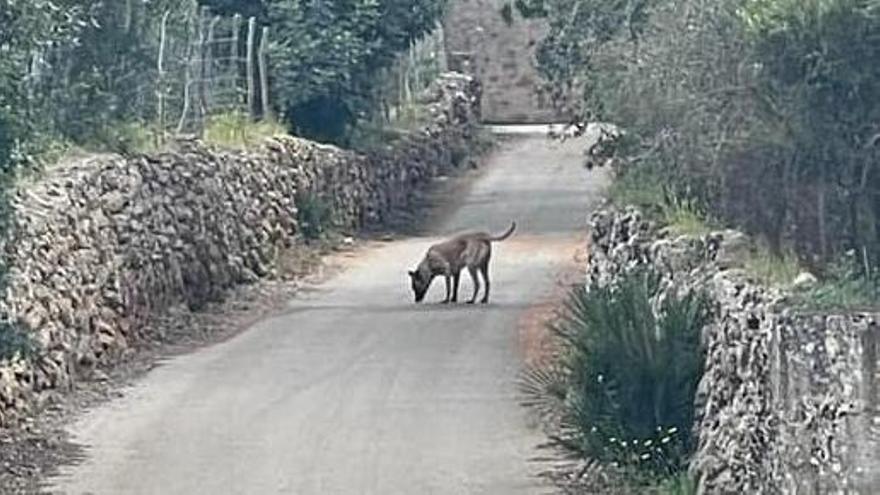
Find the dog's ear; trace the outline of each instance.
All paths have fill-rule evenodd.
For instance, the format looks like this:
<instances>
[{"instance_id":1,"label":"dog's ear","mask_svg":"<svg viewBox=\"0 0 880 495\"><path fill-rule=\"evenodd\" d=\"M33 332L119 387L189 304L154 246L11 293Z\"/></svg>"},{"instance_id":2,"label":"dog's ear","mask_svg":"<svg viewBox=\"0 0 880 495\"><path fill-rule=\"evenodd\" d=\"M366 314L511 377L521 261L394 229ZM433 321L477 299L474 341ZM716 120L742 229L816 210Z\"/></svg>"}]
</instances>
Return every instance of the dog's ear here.
<instances>
[{"instance_id":1,"label":"dog's ear","mask_svg":"<svg viewBox=\"0 0 880 495\"><path fill-rule=\"evenodd\" d=\"M412 278L415 278L416 276L416 272L414 271L408 271L408 275Z\"/></svg>"}]
</instances>

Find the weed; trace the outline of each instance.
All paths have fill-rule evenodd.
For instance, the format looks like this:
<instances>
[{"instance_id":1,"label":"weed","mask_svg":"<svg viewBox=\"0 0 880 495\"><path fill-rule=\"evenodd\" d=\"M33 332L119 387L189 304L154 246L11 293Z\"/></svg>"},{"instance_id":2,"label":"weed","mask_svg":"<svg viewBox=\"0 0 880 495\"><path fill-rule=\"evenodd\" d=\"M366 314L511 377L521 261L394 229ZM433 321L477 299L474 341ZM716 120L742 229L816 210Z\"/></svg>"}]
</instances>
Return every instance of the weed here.
<instances>
[{"instance_id":1,"label":"weed","mask_svg":"<svg viewBox=\"0 0 880 495\"><path fill-rule=\"evenodd\" d=\"M664 195L665 199L661 207L661 222L669 232L679 235L689 235L700 236L708 234L715 228L715 224L698 205L695 200L688 198L682 198L667 191Z\"/></svg>"},{"instance_id":2,"label":"weed","mask_svg":"<svg viewBox=\"0 0 880 495\"><path fill-rule=\"evenodd\" d=\"M324 199L316 195L310 194L298 194L296 198L297 214L297 219L301 235L307 240L314 241L322 239L335 225L332 206Z\"/></svg>"},{"instance_id":3,"label":"weed","mask_svg":"<svg viewBox=\"0 0 880 495\"><path fill-rule=\"evenodd\" d=\"M767 285L781 287L789 286L802 271L798 258L793 252L787 250L780 253L776 253L764 244L758 244L744 261L744 270L757 281Z\"/></svg>"},{"instance_id":4,"label":"weed","mask_svg":"<svg viewBox=\"0 0 880 495\"><path fill-rule=\"evenodd\" d=\"M563 319L552 329L561 339L564 351L557 367L528 371L522 382L527 404L560 419L562 433L554 437L555 444L563 450L586 459L613 464L646 475L646 481L657 476L667 477L683 470L691 444L690 432L694 413L693 402L697 384L702 374L704 358L698 335L710 318L708 301L702 294L690 293L680 296L671 291L660 299L660 277L651 271L642 269L629 273L613 286L579 287L571 293Z\"/></svg>"},{"instance_id":5,"label":"weed","mask_svg":"<svg viewBox=\"0 0 880 495\"><path fill-rule=\"evenodd\" d=\"M19 328L7 322L0 323L0 361L11 358L17 355L22 356L29 356L35 349L34 343L28 334Z\"/></svg>"},{"instance_id":6,"label":"weed","mask_svg":"<svg viewBox=\"0 0 880 495\"><path fill-rule=\"evenodd\" d=\"M864 268L850 256L830 264L827 272L817 285L795 295L794 300L797 305L815 310L823 310L872 309L877 307L880 300L880 281L870 268Z\"/></svg>"},{"instance_id":7,"label":"weed","mask_svg":"<svg viewBox=\"0 0 880 495\"><path fill-rule=\"evenodd\" d=\"M265 139L274 136L286 134L286 129L274 120L253 121L245 112L235 111L211 116L207 121L203 135L204 141L221 147L240 149L248 148L260 143Z\"/></svg>"}]
</instances>

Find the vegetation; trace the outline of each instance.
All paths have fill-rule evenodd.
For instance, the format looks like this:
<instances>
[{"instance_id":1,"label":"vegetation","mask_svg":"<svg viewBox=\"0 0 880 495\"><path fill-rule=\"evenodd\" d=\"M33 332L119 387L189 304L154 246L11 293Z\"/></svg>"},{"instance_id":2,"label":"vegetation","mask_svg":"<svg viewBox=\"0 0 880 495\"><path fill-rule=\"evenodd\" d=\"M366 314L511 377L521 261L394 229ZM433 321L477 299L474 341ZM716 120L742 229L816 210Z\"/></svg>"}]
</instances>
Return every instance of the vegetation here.
<instances>
[{"instance_id":1,"label":"vegetation","mask_svg":"<svg viewBox=\"0 0 880 495\"><path fill-rule=\"evenodd\" d=\"M642 142L636 166L661 177L663 184L698 202L712 216L765 238L775 253L794 250L802 260L828 262L847 251L866 252L872 267L880 256L880 176L875 169L880 138L880 43L880 4L875 0L722 0L717 2L656 0L613 2L602 0L516 0L516 5L525 16L546 16L552 32L539 49L539 63L559 104L576 116L613 121Z\"/></svg>"},{"instance_id":2,"label":"vegetation","mask_svg":"<svg viewBox=\"0 0 880 495\"><path fill-rule=\"evenodd\" d=\"M324 199L319 196L311 194L301 194L296 197L297 213L297 220L300 232L307 241L314 241L322 239L333 227L335 223L332 206Z\"/></svg>"},{"instance_id":3,"label":"vegetation","mask_svg":"<svg viewBox=\"0 0 880 495\"><path fill-rule=\"evenodd\" d=\"M16 356L27 356L33 351L34 345L29 335L18 328L5 322L0 324L0 361L12 358Z\"/></svg>"},{"instance_id":4,"label":"vegetation","mask_svg":"<svg viewBox=\"0 0 880 495\"><path fill-rule=\"evenodd\" d=\"M744 268L750 276L766 285L788 287L794 282L797 276L803 272L803 268L794 253L788 252L775 252L763 244L758 244L744 261Z\"/></svg>"},{"instance_id":5,"label":"vegetation","mask_svg":"<svg viewBox=\"0 0 880 495\"><path fill-rule=\"evenodd\" d=\"M441 0L362 0L342 2L330 2L310 0L276 0L268 2L269 18L277 33L272 51L273 74L281 112L287 125L299 134L321 140L346 144L355 123L381 110L375 100L375 86L382 83L382 72L394 63L396 54L409 48L414 41L434 28L446 3Z\"/></svg>"},{"instance_id":6,"label":"vegetation","mask_svg":"<svg viewBox=\"0 0 880 495\"><path fill-rule=\"evenodd\" d=\"M703 370L704 360L699 335L710 316L707 299L701 294L692 293L660 299L660 276L647 270L636 270L624 276L612 286L579 287L570 296L563 320L553 329L565 344L558 368L533 370L527 374L523 383L530 404L561 420L562 429L553 442L564 451L579 457L616 465L628 471L631 479L647 485L683 473L692 444L690 433L694 415L694 394Z\"/></svg>"},{"instance_id":7,"label":"vegetation","mask_svg":"<svg viewBox=\"0 0 880 495\"><path fill-rule=\"evenodd\" d=\"M269 119L255 122L247 115L242 112L234 111L217 115L211 116L206 123L203 139L209 143L228 148L244 149L261 143L264 139L285 134L286 130L279 124L273 120Z\"/></svg>"},{"instance_id":8,"label":"vegetation","mask_svg":"<svg viewBox=\"0 0 880 495\"><path fill-rule=\"evenodd\" d=\"M346 144L355 126L380 109L376 89L388 83L385 70L395 63L397 56L434 28L445 4L444 0L356 0L332 3L321 0L155 0L148 1L50 0L20 1L0 0L0 117L0 171L35 162L47 148L58 148L57 142L91 149L127 152L147 150L162 143L164 130L181 116L160 113L182 110L184 87L197 88L190 78L208 76L191 73L192 47L199 35L194 22L199 4L210 8L220 15L253 16L272 33L269 54L274 111L284 126L307 137ZM250 139L229 114L215 117L210 137L238 145ZM247 22L238 24L238 49L243 53L247 30ZM246 77L240 69L235 80L242 84ZM227 56L228 47L213 56ZM261 134L265 129L249 129Z\"/></svg>"},{"instance_id":9,"label":"vegetation","mask_svg":"<svg viewBox=\"0 0 880 495\"><path fill-rule=\"evenodd\" d=\"M850 252L829 265L821 280L813 286L809 286L801 290L794 295L794 302L807 310L837 311L854 309L861 310L871 310L875 308L880 297L880 280L875 272L868 267L856 268L861 262L856 259L855 253Z\"/></svg>"}]
</instances>

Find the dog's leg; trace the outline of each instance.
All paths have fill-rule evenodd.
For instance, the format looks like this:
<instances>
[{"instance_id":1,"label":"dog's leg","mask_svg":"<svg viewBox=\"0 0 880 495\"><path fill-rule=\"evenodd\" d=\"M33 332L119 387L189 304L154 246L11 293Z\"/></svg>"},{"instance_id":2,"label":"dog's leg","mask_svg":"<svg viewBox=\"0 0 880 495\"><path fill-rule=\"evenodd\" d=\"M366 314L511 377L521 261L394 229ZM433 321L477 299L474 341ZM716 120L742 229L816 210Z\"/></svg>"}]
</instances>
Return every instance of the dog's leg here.
<instances>
[{"instance_id":1,"label":"dog's leg","mask_svg":"<svg viewBox=\"0 0 880 495\"><path fill-rule=\"evenodd\" d=\"M458 301L458 293L460 281L460 277L461 273L460 270L453 273L453 283L452 302L455 303Z\"/></svg>"},{"instance_id":2,"label":"dog's leg","mask_svg":"<svg viewBox=\"0 0 880 495\"><path fill-rule=\"evenodd\" d=\"M468 302L468 304L475 304L480 288L480 283L477 271L477 269L471 266L468 266L468 270L474 285L474 290L472 298Z\"/></svg>"},{"instance_id":3,"label":"dog's leg","mask_svg":"<svg viewBox=\"0 0 880 495\"><path fill-rule=\"evenodd\" d=\"M446 292L446 294L445 298L443 302L444 304L448 304L450 302L451 294L451 276L447 273L445 273L444 276Z\"/></svg>"},{"instance_id":4,"label":"dog's leg","mask_svg":"<svg viewBox=\"0 0 880 495\"><path fill-rule=\"evenodd\" d=\"M485 288L484 295L481 301L482 304L486 304L489 300L490 288L490 281L488 271L488 262L480 265L480 272L482 273L485 284Z\"/></svg>"}]
</instances>

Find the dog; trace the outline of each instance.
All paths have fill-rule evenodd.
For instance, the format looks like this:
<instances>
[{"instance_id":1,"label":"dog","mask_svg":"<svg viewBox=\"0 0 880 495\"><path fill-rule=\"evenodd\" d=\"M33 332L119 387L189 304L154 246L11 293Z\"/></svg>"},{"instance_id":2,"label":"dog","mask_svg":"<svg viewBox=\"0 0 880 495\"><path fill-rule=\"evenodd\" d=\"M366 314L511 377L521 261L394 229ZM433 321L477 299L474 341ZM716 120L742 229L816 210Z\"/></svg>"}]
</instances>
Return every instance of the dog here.
<instances>
[{"instance_id":1,"label":"dog","mask_svg":"<svg viewBox=\"0 0 880 495\"><path fill-rule=\"evenodd\" d=\"M431 246L415 270L408 272L416 304L422 302L434 278L443 275L446 285L446 296L443 303L457 302L461 270L466 267L474 283L474 293L468 304L475 304L480 288L478 273L482 275L485 287L481 303L485 304L489 302L490 283L488 270L492 243L503 241L510 237L516 229L516 222L512 222L510 227L505 233L495 236L482 232L460 234L446 241Z\"/></svg>"}]
</instances>

